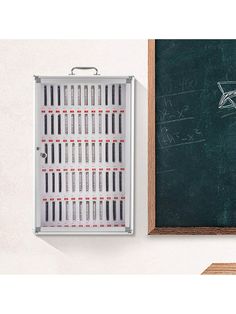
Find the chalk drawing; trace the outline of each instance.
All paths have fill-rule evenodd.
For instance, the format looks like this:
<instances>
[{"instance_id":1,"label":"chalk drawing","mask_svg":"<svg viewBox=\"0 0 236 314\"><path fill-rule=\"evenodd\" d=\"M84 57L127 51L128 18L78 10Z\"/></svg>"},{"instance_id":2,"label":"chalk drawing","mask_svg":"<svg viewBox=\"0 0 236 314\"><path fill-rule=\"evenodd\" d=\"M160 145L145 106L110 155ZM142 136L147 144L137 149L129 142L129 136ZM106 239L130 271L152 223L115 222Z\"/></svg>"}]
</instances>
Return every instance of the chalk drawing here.
<instances>
[{"instance_id":1,"label":"chalk drawing","mask_svg":"<svg viewBox=\"0 0 236 314\"><path fill-rule=\"evenodd\" d=\"M219 102L218 107L219 109L234 108L236 109L236 103L233 98L235 98L236 97L236 81L222 81L224 82L219 82L217 83L218 87L222 94L221 98ZM229 88L230 85L234 85L234 87L235 89ZM231 89L227 91L226 90L226 89ZM228 87L226 86L224 85L228 85Z\"/></svg>"}]
</instances>

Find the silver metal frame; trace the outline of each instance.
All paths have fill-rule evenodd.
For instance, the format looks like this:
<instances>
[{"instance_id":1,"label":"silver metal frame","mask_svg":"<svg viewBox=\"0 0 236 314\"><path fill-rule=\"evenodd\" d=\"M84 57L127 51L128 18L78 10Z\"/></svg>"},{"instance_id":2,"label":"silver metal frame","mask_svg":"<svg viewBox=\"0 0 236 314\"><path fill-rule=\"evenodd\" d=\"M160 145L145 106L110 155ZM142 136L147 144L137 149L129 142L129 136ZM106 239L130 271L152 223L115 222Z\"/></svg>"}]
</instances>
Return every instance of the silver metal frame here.
<instances>
[{"instance_id":1,"label":"silver metal frame","mask_svg":"<svg viewBox=\"0 0 236 314\"><path fill-rule=\"evenodd\" d=\"M34 76L34 104L35 108L34 115L34 172L34 201L35 207L33 219L33 231L35 235L132 235L134 232L134 117L135 95L135 80L134 76L79 76L74 74L70 76ZM54 78L57 82L60 79L69 79L71 83L74 81L78 82L78 79L84 82L85 80L94 81L98 81L109 82L113 80L114 84L122 79L126 80L126 84L130 84L130 98L131 96L130 104L131 108L130 109L130 156L130 199L129 222L129 227L116 227L116 231L112 230L108 231L102 228L90 228L92 229L86 228L86 232L82 227L81 231L77 228L64 228L62 227L53 229L56 231L48 231L38 225L40 211L38 209L40 205L39 194L38 196L36 190L38 186L37 182L38 182L39 153L38 147L42 144L38 142L39 138L39 120L38 118L40 110L36 103L37 97L38 97L37 92L36 84L41 84L41 82L47 83L47 80L52 83Z\"/></svg>"}]
</instances>

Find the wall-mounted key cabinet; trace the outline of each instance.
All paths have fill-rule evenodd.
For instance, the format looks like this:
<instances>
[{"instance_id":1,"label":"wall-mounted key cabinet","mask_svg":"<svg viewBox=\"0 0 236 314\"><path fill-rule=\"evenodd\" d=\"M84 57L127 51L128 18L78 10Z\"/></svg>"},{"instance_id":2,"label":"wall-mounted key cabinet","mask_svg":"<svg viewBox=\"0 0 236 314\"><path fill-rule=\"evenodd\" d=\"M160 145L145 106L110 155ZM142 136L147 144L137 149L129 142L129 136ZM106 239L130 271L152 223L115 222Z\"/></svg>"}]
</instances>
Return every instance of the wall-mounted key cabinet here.
<instances>
[{"instance_id":1,"label":"wall-mounted key cabinet","mask_svg":"<svg viewBox=\"0 0 236 314\"><path fill-rule=\"evenodd\" d=\"M36 234L133 234L133 194L134 124L134 77L73 76L75 75L58 77L35 76L35 213L34 230Z\"/></svg>"}]
</instances>

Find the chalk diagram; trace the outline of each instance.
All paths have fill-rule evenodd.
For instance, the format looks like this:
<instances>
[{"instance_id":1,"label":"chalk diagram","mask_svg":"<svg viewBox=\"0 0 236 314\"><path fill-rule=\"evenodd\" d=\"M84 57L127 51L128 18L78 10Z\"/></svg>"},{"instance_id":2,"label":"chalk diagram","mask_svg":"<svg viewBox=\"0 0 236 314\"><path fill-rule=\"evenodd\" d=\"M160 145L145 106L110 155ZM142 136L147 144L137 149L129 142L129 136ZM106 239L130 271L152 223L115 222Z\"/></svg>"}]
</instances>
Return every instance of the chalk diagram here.
<instances>
[{"instance_id":1,"label":"chalk diagram","mask_svg":"<svg viewBox=\"0 0 236 314\"><path fill-rule=\"evenodd\" d=\"M219 102L218 107L219 109L234 108L236 109L236 99L234 99L236 96L236 81L223 81L217 83L218 87L222 94L221 98ZM233 84L235 89L232 89L233 85L232 87Z\"/></svg>"}]
</instances>

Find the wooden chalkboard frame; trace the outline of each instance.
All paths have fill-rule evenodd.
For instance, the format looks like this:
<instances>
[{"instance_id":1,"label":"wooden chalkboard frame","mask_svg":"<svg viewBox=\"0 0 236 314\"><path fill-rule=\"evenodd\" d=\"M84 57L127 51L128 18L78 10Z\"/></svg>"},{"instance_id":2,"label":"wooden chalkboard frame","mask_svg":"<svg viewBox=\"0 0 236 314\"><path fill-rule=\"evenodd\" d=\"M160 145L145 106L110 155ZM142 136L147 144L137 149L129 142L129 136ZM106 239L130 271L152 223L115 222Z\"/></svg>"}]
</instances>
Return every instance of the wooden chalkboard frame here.
<instances>
[{"instance_id":1,"label":"wooden chalkboard frame","mask_svg":"<svg viewBox=\"0 0 236 314\"><path fill-rule=\"evenodd\" d=\"M148 40L148 235L166 235L170 234L175 235L199 235L236 234L236 227L167 227L160 227L156 226L156 179L155 158L156 160L155 151L155 39Z\"/></svg>"}]
</instances>

